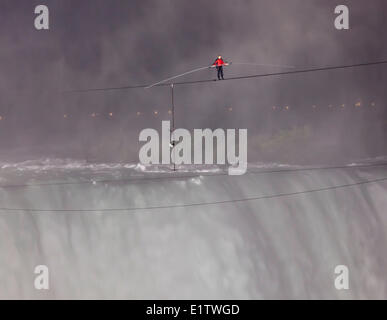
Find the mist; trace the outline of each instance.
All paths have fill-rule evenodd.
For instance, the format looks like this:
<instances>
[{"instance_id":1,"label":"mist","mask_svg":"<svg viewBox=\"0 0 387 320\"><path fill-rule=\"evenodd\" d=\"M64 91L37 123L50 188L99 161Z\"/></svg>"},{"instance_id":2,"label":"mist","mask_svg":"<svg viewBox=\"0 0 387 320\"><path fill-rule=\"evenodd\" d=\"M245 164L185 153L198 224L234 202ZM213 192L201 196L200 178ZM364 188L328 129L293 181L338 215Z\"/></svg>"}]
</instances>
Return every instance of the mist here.
<instances>
[{"instance_id":1,"label":"mist","mask_svg":"<svg viewBox=\"0 0 387 320\"><path fill-rule=\"evenodd\" d=\"M351 17L349 31L338 31L333 27L335 1L210 1L91 1L70 1L50 1L50 30L38 31L33 26L33 10L38 1L2 1L0 38L1 52L0 146L2 157L20 157L51 156L83 158L89 161L138 162L138 133L145 128L161 128L161 120L170 120L171 99L169 87L91 92L67 92L71 90L114 87L152 83L201 66L210 65L219 53L228 61L256 63L269 66L233 65L225 70L226 77L276 72L288 70L274 65L294 66L298 69L378 61L387 58L387 50L383 35L386 25L383 15L386 5L383 1L373 1L373 5L358 1L350 3ZM335 162L384 155L387 130L385 97L386 67L382 65L315 73L177 86L175 90L176 128L247 128L249 132L249 161L280 161L298 163ZM204 70L179 79L179 81L208 79L215 79L215 70Z\"/></svg>"},{"instance_id":2,"label":"mist","mask_svg":"<svg viewBox=\"0 0 387 320\"><path fill-rule=\"evenodd\" d=\"M387 145L386 64L263 77L245 77L286 71L387 61L385 1L340 1L350 8L350 30L336 30L334 25L336 1L328 0L210 0L137 0L49 0L50 29L37 31L34 26L36 0L2 0L0 8L0 231L0 299L385 299L387 295L386 267ZM160 132L162 120L172 120L172 90L171 85L144 87L190 70L211 65L218 54L233 64L224 68L226 81L215 81L215 70L207 68L177 79L173 88L175 129L247 129L248 172L240 176L229 176L225 167L218 165L176 165L146 165L139 163L139 134L143 129L154 128ZM50 290L38 290L34 284L36 265L45 265L50 272ZM348 266L350 290L337 290L335 266Z\"/></svg>"}]
</instances>

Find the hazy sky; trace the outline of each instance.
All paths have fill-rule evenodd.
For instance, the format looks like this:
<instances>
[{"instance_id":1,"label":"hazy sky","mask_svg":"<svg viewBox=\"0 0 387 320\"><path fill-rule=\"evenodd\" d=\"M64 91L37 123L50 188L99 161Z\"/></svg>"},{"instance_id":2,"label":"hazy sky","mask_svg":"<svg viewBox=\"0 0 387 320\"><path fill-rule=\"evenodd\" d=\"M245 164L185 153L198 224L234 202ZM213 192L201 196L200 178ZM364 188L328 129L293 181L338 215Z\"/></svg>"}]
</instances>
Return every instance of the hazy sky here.
<instances>
[{"instance_id":1,"label":"hazy sky","mask_svg":"<svg viewBox=\"0 0 387 320\"><path fill-rule=\"evenodd\" d=\"M212 1L152 0L127 1L109 0L57 0L43 1L21 0L0 0L0 117L0 144L3 154L18 148L45 151L47 146L62 146L63 155L93 144L95 154L117 154L117 158L136 158L138 131L149 126L159 127L162 120L167 120L170 106L170 88L161 88L79 94L62 94L64 90L107 87L152 83L176 74L210 64L219 53L231 61L264 64L294 65L298 68L358 63L387 59L385 39L387 3L383 0L359 1L303 0L234 0ZM302 124L312 121L314 126L334 135L323 140L325 145L337 140L341 136L343 126L348 126L345 132L361 128L356 141L343 141L361 149L370 142L362 134L378 118L380 128L371 136L380 144L386 137L386 127L382 121L386 114L385 108L374 116L345 116L328 113L316 115L304 113L306 106L351 103L360 98L366 103L377 99L379 105L385 102L386 65L361 69L243 81L205 84L176 89L176 121L178 127L198 128L213 127L245 127L251 129L252 136ZM334 28L334 7L339 4L348 4L350 11L350 31L339 31ZM38 31L34 28L34 7L39 4L47 4L50 11L50 30ZM282 68L234 65L226 70L226 76L282 71ZM293 112L272 117L266 112L274 105L282 106L290 104ZM215 77L212 69L182 79L205 79ZM90 114L98 112L99 119L91 119ZM383 151L382 145L377 148L379 153ZM226 112L232 106L233 112Z\"/></svg>"}]
</instances>

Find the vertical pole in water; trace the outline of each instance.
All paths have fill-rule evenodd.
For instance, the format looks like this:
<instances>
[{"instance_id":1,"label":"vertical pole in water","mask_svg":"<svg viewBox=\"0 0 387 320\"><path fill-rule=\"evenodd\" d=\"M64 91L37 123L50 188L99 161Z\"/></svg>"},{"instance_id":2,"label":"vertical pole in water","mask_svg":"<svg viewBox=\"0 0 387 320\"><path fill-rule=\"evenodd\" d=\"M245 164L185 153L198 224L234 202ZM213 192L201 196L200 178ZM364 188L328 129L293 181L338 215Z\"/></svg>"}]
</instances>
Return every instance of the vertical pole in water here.
<instances>
[{"instance_id":1,"label":"vertical pole in water","mask_svg":"<svg viewBox=\"0 0 387 320\"><path fill-rule=\"evenodd\" d=\"M171 92L172 108L171 113L172 111L172 117L171 138L171 144L173 148L173 153L175 152L174 148L175 142L172 135L175 129L175 114L174 97L174 85L172 82L171 87ZM173 171L176 171L176 164L175 166L174 156L173 158Z\"/></svg>"}]
</instances>

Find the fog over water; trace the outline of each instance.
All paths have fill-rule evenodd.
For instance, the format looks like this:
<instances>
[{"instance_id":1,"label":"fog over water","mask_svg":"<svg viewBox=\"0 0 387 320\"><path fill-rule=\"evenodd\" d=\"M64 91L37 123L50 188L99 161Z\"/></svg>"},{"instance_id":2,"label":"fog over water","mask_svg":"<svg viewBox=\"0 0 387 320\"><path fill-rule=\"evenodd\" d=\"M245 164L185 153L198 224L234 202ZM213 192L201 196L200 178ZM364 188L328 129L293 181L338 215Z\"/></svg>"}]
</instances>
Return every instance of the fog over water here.
<instances>
[{"instance_id":1,"label":"fog over water","mask_svg":"<svg viewBox=\"0 0 387 320\"><path fill-rule=\"evenodd\" d=\"M386 103L387 65L382 65L268 77L178 85L174 86L175 128L248 129L248 170L244 176L227 176L227 167L214 165L182 165L175 173L170 165L145 166L139 163L139 132L146 127L161 130L161 120L171 120L171 87L161 87L81 92L76 90L150 84L190 70L211 64L219 53L234 64L225 68L225 78L329 66L337 66L387 60L385 1L343 1L350 7L350 30L340 32L333 27L335 2L330 0L182 1L173 0L101 1L54 0L49 2L51 30L37 31L33 25L33 8L41 2L1 0L0 16L0 299L48 298L241 299L287 298L342 299L387 298L386 217L387 197L387 107ZM34 266L47 265L50 271L50 291L34 290ZM334 268L338 265L347 265L350 273L350 290L336 290ZM215 70L207 69L177 79L183 81L215 79Z\"/></svg>"},{"instance_id":2,"label":"fog over water","mask_svg":"<svg viewBox=\"0 0 387 320\"><path fill-rule=\"evenodd\" d=\"M378 61L385 59L387 55L383 32L386 22L383 16L386 4L382 1L374 1L372 6L362 1L350 2L350 31L337 31L333 25L335 1L228 1L113 1L51 1L50 6L50 30L38 31L33 27L32 1L15 2L3 0L1 14L2 27L0 33L1 96L0 113L3 118L0 128L1 155L23 154L27 161L32 155L73 157L99 161L138 161L138 134L145 127L161 128L161 120L170 120L171 99L169 87L82 93L63 93L68 90L113 87L152 83L195 68L211 64L218 54L235 63L255 63L269 66L233 65L225 69L226 77L285 71L290 69L270 65L294 66L298 69ZM314 163L322 158L328 161L350 156L357 158L385 155L386 111L385 101L386 65L294 75L179 86L175 90L176 128L249 128L250 161L285 161ZM215 79L214 70L204 70L177 80ZM274 141L275 147L262 147ZM289 138L293 127L295 138ZM354 107L360 101L361 107Z\"/></svg>"}]
</instances>

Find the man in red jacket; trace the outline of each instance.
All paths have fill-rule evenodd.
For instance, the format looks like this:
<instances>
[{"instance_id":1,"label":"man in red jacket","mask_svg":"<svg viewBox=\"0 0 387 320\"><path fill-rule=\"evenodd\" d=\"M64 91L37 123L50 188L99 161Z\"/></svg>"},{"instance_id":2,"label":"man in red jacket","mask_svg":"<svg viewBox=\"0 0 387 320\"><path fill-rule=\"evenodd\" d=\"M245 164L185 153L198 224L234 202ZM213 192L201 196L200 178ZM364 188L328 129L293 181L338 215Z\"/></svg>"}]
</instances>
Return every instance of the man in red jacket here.
<instances>
[{"instance_id":1,"label":"man in red jacket","mask_svg":"<svg viewBox=\"0 0 387 320\"><path fill-rule=\"evenodd\" d=\"M217 74L218 80L224 80L223 67L224 66L229 65L228 63L224 62L225 61L221 58L223 57L219 55L218 57L212 65L213 66L215 66L217 70Z\"/></svg>"}]
</instances>

